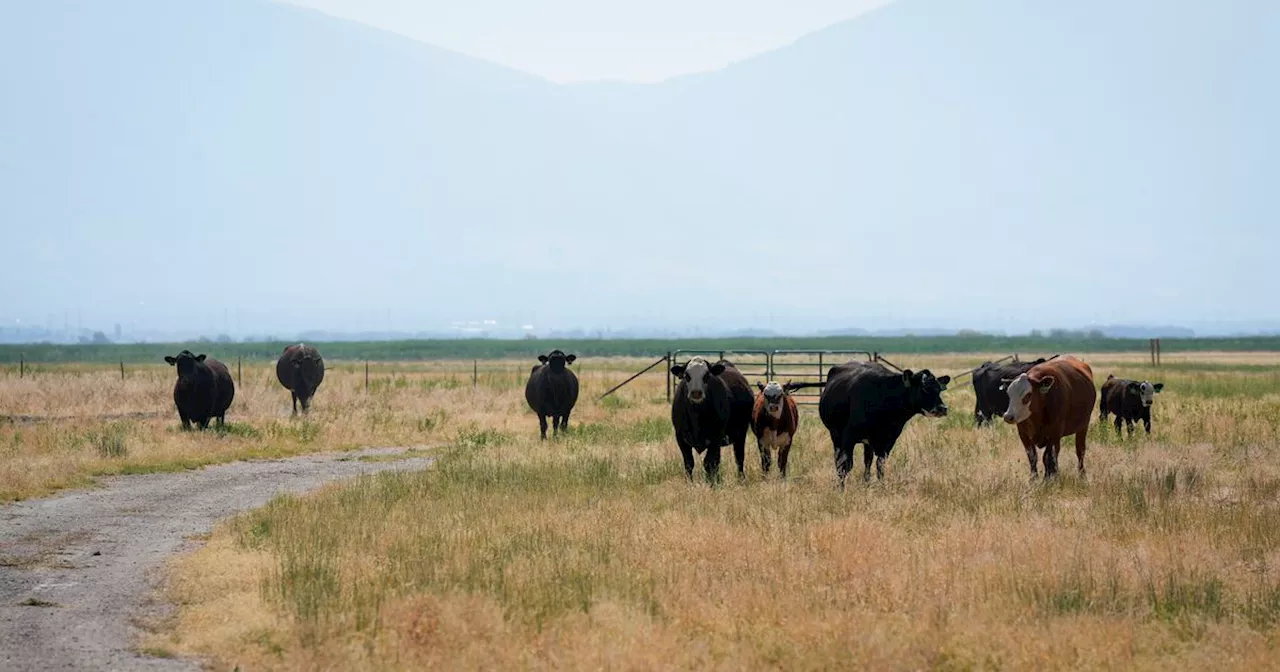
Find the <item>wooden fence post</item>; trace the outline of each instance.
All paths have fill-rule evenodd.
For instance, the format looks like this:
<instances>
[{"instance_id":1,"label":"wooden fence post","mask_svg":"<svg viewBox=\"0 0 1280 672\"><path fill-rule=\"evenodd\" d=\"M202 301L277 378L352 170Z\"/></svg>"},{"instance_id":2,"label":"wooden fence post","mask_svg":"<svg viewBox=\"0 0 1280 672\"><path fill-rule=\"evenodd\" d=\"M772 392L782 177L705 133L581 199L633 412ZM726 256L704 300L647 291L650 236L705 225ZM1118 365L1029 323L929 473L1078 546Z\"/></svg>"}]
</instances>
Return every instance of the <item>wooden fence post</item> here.
<instances>
[{"instance_id":1,"label":"wooden fence post","mask_svg":"<svg viewBox=\"0 0 1280 672\"><path fill-rule=\"evenodd\" d=\"M121 359L120 363L120 367L121 377L122 381L125 380L125 370L123 361Z\"/></svg>"},{"instance_id":2,"label":"wooden fence post","mask_svg":"<svg viewBox=\"0 0 1280 672\"><path fill-rule=\"evenodd\" d=\"M237 387L243 387L242 376L242 357L238 355L237 360Z\"/></svg>"},{"instance_id":3,"label":"wooden fence post","mask_svg":"<svg viewBox=\"0 0 1280 672\"><path fill-rule=\"evenodd\" d=\"M25 376L25 354L20 352L20 380Z\"/></svg>"},{"instance_id":4,"label":"wooden fence post","mask_svg":"<svg viewBox=\"0 0 1280 672\"><path fill-rule=\"evenodd\" d=\"M368 392L369 386L369 364L367 359L365 362L365 391Z\"/></svg>"},{"instance_id":5,"label":"wooden fence post","mask_svg":"<svg viewBox=\"0 0 1280 672\"><path fill-rule=\"evenodd\" d=\"M478 389L478 360L473 359L473 389Z\"/></svg>"}]
</instances>

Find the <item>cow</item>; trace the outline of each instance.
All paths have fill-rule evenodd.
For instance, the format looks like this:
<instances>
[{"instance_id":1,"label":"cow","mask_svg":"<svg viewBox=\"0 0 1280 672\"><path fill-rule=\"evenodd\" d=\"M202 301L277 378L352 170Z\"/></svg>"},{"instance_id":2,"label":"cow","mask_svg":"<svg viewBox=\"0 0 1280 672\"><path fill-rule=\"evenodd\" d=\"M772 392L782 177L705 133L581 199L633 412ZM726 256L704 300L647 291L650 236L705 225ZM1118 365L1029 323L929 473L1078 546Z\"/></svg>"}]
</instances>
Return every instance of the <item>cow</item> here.
<instances>
[{"instance_id":1,"label":"cow","mask_svg":"<svg viewBox=\"0 0 1280 672\"><path fill-rule=\"evenodd\" d=\"M538 359L540 363L532 368L525 392L526 400L539 419L541 439L545 441L547 433L547 417L552 418L553 436L557 436L563 430L567 430L570 414L576 403L579 391L578 377L566 366L576 361L576 355L567 355L557 348L546 355L540 355Z\"/></svg>"},{"instance_id":2,"label":"cow","mask_svg":"<svg viewBox=\"0 0 1280 672\"><path fill-rule=\"evenodd\" d=\"M722 359L713 364L700 357L693 357L685 364L673 365L669 371L680 379L672 402L671 417L676 440L681 452L687 477L691 479L694 466L694 452L706 454L702 463L709 483L718 483L722 446L733 445L739 477L744 477L745 443L750 424L754 398L746 379L731 362Z\"/></svg>"},{"instance_id":3,"label":"cow","mask_svg":"<svg viewBox=\"0 0 1280 672\"><path fill-rule=\"evenodd\" d=\"M989 361L976 368L971 376L976 398L974 415L975 419L975 426L980 427L993 423L994 419L1003 415L1007 409L1009 401L1008 394L1004 391L1002 380L1006 378L1015 378L1033 367L1046 361L1043 357L1032 362L1013 362L1001 364Z\"/></svg>"},{"instance_id":4,"label":"cow","mask_svg":"<svg viewBox=\"0 0 1280 672\"><path fill-rule=\"evenodd\" d=\"M877 479L884 478L884 463L908 421L918 413L932 417L943 417L949 412L940 395L951 381L950 376L935 377L929 370L894 372L879 363L851 361L831 368L819 404L820 418L830 433L834 450L836 474L841 489L852 466L855 444L864 444L864 481L869 482L873 455L876 461Z\"/></svg>"},{"instance_id":5,"label":"cow","mask_svg":"<svg viewBox=\"0 0 1280 672\"><path fill-rule=\"evenodd\" d=\"M1003 381L1010 400L1009 406L1003 417L1006 423L1016 425L1029 462L1032 480L1037 478L1037 448L1043 449L1043 463L1046 479L1057 475L1059 445L1065 436L1074 435L1080 475L1085 475L1086 439L1096 395L1091 367L1075 357L1067 356L1040 364L1020 375Z\"/></svg>"},{"instance_id":6,"label":"cow","mask_svg":"<svg viewBox=\"0 0 1280 672\"><path fill-rule=\"evenodd\" d=\"M278 379L283 387L291 391L293 406L293 415L297 416L299 403L301 403L303 414L309 413L311 399L323 380L325 371L323 359L315 347L300 343L286 347L277 362L276 371Z\"/></svg>"},{"instance_id":7,"label":"cow","mask_svg":"<svg viewBox=\"0 0 1280 672\"><path fill-rule=\"evenodd\" d=\"M1130 435L1134 432L1134 422L1141 420L1148 435L1151 431L1151 410L1155 394L1162 392L1163 384L1117 378L1110 374L1101 389L1099 403L1099 421L1105 423L1109 414L1114 414L1116 432L1120 434L1122 425L1126 424Z\"/></svg>"},{"instance_id":8,"label":"cow","mask_svg":"<svg viewBox=\"0 0 1280 672\"><path fill-rule=\"evenodd\" d=\"M177 369L177 379L174 389L174 399L184 430L190 430L192 422L201 430L208 428L211 419L217 418L219 426L225 426L225 415L234 397L234 383L226 366L220 362L203 354L195 355L186 349L175 356L165 356L165 361Z\"/></svg>"},{"instance_id":9,"label":"cow","mask_svg":"<svg viewBox=\"0 0 1280 672\"><path fill-rule=\"evenodd\" d=\"M751 420L751 429L757 440L763 474L771 471L773 449L777 448L779 472L782 478L786 478L789 452L798 429L799 416L797 404L789 392L809 387L822 387L826 383L792 383L780 384L774 380L766 383L757 383L759 393L754 402Z\"/></svg>"}]
</instances>

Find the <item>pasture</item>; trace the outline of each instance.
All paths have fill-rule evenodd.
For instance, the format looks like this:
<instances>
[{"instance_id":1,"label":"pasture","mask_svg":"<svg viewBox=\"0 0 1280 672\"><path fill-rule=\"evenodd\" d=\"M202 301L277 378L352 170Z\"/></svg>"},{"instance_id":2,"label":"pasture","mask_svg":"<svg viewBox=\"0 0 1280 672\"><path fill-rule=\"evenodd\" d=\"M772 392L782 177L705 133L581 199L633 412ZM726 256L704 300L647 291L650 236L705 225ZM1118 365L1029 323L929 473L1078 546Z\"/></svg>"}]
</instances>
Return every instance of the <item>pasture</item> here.
<instances>
[{"instance_id":1,"label":"pasture","mask_svg":"<svg viewBox=\"0 0 1280 672\"><path fill-rule=\"evenodd\" d=\"M885 481L836 490L830 441L812 407L804 407L787 482L762 477L753 439L749 440L745 483L726 469L723 486L686 481L672 434L662 375L646 375L600 404L594 398L648 361L592 358L578 361L583 392L566 437L542 442L522 392L531 361L483 362L473 389L471 362L375 364L366 392L363 365L332 361L309 417L294 419L268 362L247 366L224 432L181 433L171 400L173 370L162 365L128 371L97 365L46 365L24 380L5 369L0 386L0 497L12 499L88 483L94 474L184 468L217 461L373 446L419 446L439 459L425 472L371 476L302 497L287 497L221 525L201 549L174 562L165 591L178 610L142 644L158 654L200 655L219 667L341 669L446 667L607 668L965 669L1189 666L1246 669L1275 666L1280 625L1280 354L1167 354L1158 372L1139 354L1082 355L1099 383L1110 373L1166 383L1155 405L1153 434L1122 437L1095 422L1091 430L1087 480L1076 476L1072 458L1056 481L1029 483L1026 458L1012 426L974 429L972 388L954 386L944 396L952 411L946 419L913 418L888 461ZM981 355L889 356L899 365L953 374L984 361Z\"/></svg>"}]
</instances>

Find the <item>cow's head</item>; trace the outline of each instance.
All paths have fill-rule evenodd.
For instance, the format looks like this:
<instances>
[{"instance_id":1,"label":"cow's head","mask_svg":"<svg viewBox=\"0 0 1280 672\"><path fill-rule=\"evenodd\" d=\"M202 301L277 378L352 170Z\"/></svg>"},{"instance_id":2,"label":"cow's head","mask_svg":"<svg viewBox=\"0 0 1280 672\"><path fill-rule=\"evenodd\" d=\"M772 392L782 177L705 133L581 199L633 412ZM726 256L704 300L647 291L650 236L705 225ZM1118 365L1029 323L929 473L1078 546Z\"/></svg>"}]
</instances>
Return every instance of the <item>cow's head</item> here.
<instances>
[{"instance_id":1,"label":"cow's head","mask_svg":"<svg viewBox=\"0 0 1280 672\"><path fill-rule=\"evenodd\" d=\"M572 364L576 359L576 355L567 355L562 351L557 349L546 355L542 355L537 358L542 363L549 366L553 370L563 370L568 364Z\"/></svg>"},{"instance_id":2,"label":"cow's head","mask_svg":"<svg viewBox=\"0 0 1280 672\"><path fill-rule=\"evenodd\" d=\"M771 381L766 384L756 383L765 401L765 406L766 410L770 416L776 419L781 417L783 402L785 391L784 387L775 381Z\"/></svg>"},{"instance_id":3,"label":"cow's head","mask_svg":"<svg viewBox=\"0 0 1280 672\"><path fill-rule=\"evenodd\" d=\"M941 398L941 394L946 388L951 380L950 376L935 377L928 369L914 373L909 369L902 373L904 385L909 388L912 404L919 412L931 417L944 417L948 412L948 408Z\"/></svg>"},{"instance_id":4,"label":"cow's head","mask_svg":"<svg viewBox=\"0 0 1280 672\"><path fill-rule=\"evenodd\" d=\"M1003 417L1008 424L1018 424L1025 421L1032 416L1034 411L1042 407L1045 395L1049 393L1056 382L1054 376L1047 374L1038 374L1033 377L1030 373L1024 373L1015 378L1009 379L1003 379L1001 389L1006 391L1009 397L1009 406Z\"/></svg>"},{"instance_id":5,"label":"cow's head","mask_svg":"<svg viewBox=\"0 0 1280 672\"><path fill-rule=\"evenodd\" d=\"M203 354L196 355L187 350L182 350L176 357L172 356L165 356L165 361L176 368L179 377L190 375L196 371L198 367L205 361L207 355Z\"/></svg>"},{"instance_id":6,"label":"cow's head","mask_svg":"<svg viewBox=\"0 0 1280 672\"><path fill-rule=\"evenodd\" d=\"M1130 383L1126 392L1134 396L1145 407L1152 407L1154 400L1154 395L1162 391L1163 383L1157 383L1153 384L1147 381Z\"/></svg>"},{"instance_id":7,"label":"cow's head","mask_svg":"<svg viewBox=\"0 0 1280 672\"><path fill-rule=\"evenodd\" d=\"M720 363L712 365L700 357L694 357L684 365L675 365L671 367L671 373L679 377L685 384L689 401L695 404L701 404L708 395L708 385L713 378L721 374L725 369L724 365Z\"/></svg>"}]
</instances>

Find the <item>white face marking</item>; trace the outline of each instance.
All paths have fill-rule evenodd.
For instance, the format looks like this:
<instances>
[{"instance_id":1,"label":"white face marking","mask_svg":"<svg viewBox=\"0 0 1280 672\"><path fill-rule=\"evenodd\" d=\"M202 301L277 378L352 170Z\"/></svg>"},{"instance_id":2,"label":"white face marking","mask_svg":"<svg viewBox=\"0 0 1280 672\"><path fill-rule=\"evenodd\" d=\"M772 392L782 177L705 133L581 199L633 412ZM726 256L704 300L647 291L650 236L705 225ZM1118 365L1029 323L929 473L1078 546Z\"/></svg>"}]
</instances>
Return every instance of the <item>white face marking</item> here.
<instances>
[{"instance_id":1,"label":"white face marking","mask_svg":"<svg viewBox=\"0 0 1280 672\"><path fill-rule=\"evenodd\" d=\"M782 410L782 399L784 392L782 386L775 381L771 381L765 387L762 394L764 395L766 404L766 409L770 416L776 419L780 418Z\"/></svg>"},{"instance_id":2,"label":"white face marking","mask_svg":"<svg viewBox=\"0 0 1280 672\"><path fill-rule=\"evenodd\" d=\"M689 400L695 404L699 404L705 399L706 391L705 378L710 375L710 365L704 359L696 357L689 361L685 371L685 380L687 387Z\"/></svg>"},{"instance_id":3,"label":"white face marking","mask_svg":"<svg viewBox=\"0 0 1280 672\"><path fill-rule=\"evenodd\" d=\"M1010 400L1008 408L1004 416L1005 421L1010 424L1017 424L1025 421L1031 416L1030 397L1032 390L1032 384L1025 372L1006 386L1006 391Z\"/></svg>"},{"instance_id":4,"label":"white face marking","mask_svg":"<svg viewBox=\"0 0 1280 672\"><path fill-rule=\"evenodd\" d=\"M1142 403L1145 407L1153 406L1154 398L1156 391L1153 385L1147 381L1143 381L1140 386L1140 396Z\"/></svg>"}]
</instances>

